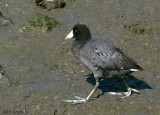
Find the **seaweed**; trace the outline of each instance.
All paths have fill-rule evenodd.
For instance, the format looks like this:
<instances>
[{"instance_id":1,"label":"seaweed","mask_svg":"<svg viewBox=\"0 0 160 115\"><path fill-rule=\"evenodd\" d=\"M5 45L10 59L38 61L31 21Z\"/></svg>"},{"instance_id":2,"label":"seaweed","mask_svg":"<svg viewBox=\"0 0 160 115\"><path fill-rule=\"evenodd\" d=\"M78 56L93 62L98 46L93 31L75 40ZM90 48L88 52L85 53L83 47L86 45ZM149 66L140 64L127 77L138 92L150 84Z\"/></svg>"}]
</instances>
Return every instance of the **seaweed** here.
<instances>
[{"instance_id":1,"label":"seaweed","mask_svg":"<svg viewBox=\"0 0 160 115\"><path fill-rule=\"evenodd\" d=\"M37 28L48 31L52 31L56 26L60 24L60 23L53 18L43 14L38 13L34 15L29 18L27 23L20 29L25 32L28 31L32 31L33 29L37 29Z\"/></svg>"}]
</instances>

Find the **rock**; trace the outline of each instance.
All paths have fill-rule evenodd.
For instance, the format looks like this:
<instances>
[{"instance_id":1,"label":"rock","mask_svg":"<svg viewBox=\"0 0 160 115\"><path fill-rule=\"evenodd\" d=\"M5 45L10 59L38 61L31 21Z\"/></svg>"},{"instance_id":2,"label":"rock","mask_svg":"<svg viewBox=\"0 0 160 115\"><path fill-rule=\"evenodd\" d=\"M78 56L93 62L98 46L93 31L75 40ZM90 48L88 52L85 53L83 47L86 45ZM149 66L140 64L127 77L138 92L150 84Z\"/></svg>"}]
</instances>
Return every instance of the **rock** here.
<instances>
[{"instance_id":1,"label":"rock","mask_svg":"<svg viewBox=\"0 0 160 115\"><path fill-rule=\"evenodd\" d=\"M53 9L60 8L64 8L66 4L65 0L35 0L36 5L39 7L41 7L48 10L49 11Z\"/></svg>"},{"instance_id":2,"label":"rock","mask_svg":"<svg viewBox=\"0 0 160 115\"><path fill-rule=\"evenodd\" d=\"M34 15L29 18L27 23L19 30L23 32L31 31L31 30L39 28L45 31L50 31L54 28L60 23L53 18L46 15L45 15L38 13Z\"/></svg>"}]
</instances>

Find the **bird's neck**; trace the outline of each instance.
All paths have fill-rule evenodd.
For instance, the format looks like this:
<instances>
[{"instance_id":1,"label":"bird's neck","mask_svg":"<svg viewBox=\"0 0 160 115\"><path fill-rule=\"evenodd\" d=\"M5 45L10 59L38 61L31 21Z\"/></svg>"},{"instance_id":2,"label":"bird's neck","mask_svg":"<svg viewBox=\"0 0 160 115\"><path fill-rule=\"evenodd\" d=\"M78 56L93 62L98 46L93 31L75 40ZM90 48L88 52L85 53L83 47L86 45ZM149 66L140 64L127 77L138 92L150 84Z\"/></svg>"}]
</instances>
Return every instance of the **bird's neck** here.
<instances>
[{"instance_id":1,"label":"bird's neck","mask_svg":"<svg viewBox=\"0 0 160 115\"><path fill-rule=\"evenodd\" d=\"M77 40L74 40L72 44L71 50L72 54L76 57L78 57L80 50L79 51L80 48L84 43L83 44L78 42Z\"/></svg>"},{"instance_id":2,"label":"bird's neck","mask_svg":"<svg viewBox=\"0 0 160 115\"><path fill-rule=\"evenodd\" d=\"M80 50L81 47L83 47L83 46L91 37L88 37L88 36L87 37L86 36L85 37L83 36L83 37L81 36L80 40L78 37L73 42L71 50L74 56L76 57L78 57ZM83 39L84 38L84 39Z\"/></svg>"}]
</instances>

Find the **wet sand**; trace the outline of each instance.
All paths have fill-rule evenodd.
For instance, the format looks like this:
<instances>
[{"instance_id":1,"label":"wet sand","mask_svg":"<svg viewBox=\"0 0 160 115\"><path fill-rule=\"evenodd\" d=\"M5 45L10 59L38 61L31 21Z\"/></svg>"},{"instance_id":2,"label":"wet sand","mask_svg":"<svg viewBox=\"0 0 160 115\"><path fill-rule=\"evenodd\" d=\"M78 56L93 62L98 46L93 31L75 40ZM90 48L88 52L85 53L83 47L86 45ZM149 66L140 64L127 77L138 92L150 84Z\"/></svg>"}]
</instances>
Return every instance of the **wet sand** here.
<instances>
[{"instance_id":1,"label":"wet sand","mask_svg":"<svg viewBox=\"0 0 160 115\"><path fill-rule=\"evenodd\" d=\"M141 114L156 115L160 114L160 63L160 44L160 9L159 7L160 1L156 0L152 1L144 0L139 1L119 0L113 1L107 0L78 0L67 2L65 8L59 8L48 11L37 7L33 0L22 1L20 0L15 1L5 0L0 0L0 10L4 16L10 17L13 20L14 24L8 26L0 27L0 64L3 68L4 73L0 83L0 114L29 114L38 115L42 114L69 115L80 115L84 114L91 115L104 115L117 114L124 115ZM63 99L74 99L74 96L86 97L94 87L95 81L90 71L83 65L71 54L70 49L73 40L64 41L64 39L71 29L76 23L82 23L87 25L91 29L92 36L108 38L125 49L142 67L144 71L133 73L132 76L126 76L130 86L139 90L140 90L140 94L133 94L129 97L122 99L121 96L111 95L107 92L117 91L115 92L122 92L126 90L123 81L117 78L109 78L101 82L100 87L94 95L97 98L86 103L74 105L62 102ZM36 13L41 13L54 18L61 23L61 24L49 32L45 32L40 29L36 29L30 32L21 32L20 29L27 21L27 19Z\"/></svg>"}]
</instances>

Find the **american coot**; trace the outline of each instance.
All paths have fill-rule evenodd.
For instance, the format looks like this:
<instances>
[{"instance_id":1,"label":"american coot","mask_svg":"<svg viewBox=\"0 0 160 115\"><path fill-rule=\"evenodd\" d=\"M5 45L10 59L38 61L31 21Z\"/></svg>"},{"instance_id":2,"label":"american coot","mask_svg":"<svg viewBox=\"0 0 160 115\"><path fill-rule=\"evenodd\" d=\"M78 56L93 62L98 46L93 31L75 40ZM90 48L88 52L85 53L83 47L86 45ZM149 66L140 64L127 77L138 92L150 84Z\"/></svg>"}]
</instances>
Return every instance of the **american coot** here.
<instances>
[{"instance_id":1,"label":"american coot","mask_svg":"<svg viewBox=\"0 0 160 115\"><path fill-rule=\"evenodd\" d=\"M112 43L113 42L108 39L100 38L92 38L91 35L90 31L86 25L80 24L76 24L73 28L71 32L67 35L65 39L75 38L75 39L72 45L71 50L74 56L79 60L88 68L92 71L96 80L96 84L94 88L88 96L87 98L83 98L75 96L76 100L62 100L65 102L70 102L76 104L76 103L80 103L87 102L91 97L99 86L100 79L101 80L105 78L115 76L119 76L123 79L128 91L124 93L126 97L127 96L130 96L132 92L139 93L139 91L135 89L130 88L124 76L133 72L143 70L123 49Z\"/></svg>"}]
</instances>

